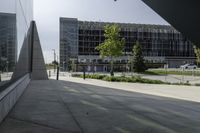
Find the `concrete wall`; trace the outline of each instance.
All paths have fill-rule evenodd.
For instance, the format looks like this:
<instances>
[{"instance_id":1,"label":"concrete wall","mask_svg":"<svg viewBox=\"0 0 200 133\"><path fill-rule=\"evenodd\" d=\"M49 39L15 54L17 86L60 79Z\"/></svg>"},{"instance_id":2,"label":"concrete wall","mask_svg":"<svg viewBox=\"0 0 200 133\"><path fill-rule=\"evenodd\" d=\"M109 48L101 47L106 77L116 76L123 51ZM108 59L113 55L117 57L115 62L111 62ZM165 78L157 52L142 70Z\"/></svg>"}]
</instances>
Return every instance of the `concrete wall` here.
<instances>
[{"instance_id":1,"label":"concrete wall","mask_svg":"<svg viewBox=\"0 0 200 133\"><path fill-rule=\"evenodd\" d=\"M26 75L11 85L6 89L2 92L0 94L0 124L5 117L6 117L9 112L13 107L19 98L23 93L30 81L30 75L28 74Z\"/></svg>"}]
</instances>

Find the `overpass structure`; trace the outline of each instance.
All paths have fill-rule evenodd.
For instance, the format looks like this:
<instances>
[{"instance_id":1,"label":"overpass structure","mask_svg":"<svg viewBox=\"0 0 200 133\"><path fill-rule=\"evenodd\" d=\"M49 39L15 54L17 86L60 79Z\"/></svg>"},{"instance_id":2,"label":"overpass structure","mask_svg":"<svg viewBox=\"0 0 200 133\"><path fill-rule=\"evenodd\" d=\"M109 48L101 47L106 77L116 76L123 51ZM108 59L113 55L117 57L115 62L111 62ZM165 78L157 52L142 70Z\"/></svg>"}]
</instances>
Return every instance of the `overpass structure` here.
<instances>
[{"instance_id":1,"label":"overpass structure","mask_svg":"<svg viewBox=\"0 0 200 133\"><path fill-rule=\"evenodd\" d=\"M196 45L199 47L200 47L200 14L199 15L200 9L200 1L198 0L155 0L141 0L145 3L150 7L162 17L169 23L179 31L185 36L189 39Z\"/></svg>"}]
</instances>

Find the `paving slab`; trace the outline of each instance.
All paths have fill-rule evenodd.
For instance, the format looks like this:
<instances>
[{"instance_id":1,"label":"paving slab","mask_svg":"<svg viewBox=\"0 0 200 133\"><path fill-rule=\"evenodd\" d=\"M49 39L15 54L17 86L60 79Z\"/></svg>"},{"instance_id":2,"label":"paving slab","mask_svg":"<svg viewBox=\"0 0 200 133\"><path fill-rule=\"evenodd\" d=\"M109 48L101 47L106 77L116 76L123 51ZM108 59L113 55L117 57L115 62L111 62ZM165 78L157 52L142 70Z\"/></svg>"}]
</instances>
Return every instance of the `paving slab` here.
<instances>
[{"instance_id":1,"label":"paving slab","mask_svg":"<svg viewBox=\"0 0 200 133\"><path fill-rule=\"evenodd\" d=\"M121 95L128 95L130 94L125 92L136 92L145 94L158 96L167 97L184 100L192 101L196 102L200 102L200 87L198 86L191 86L173 85L153 84L134 83L116 82L109 82L100 80L92 79L87 79L83 80L82 78L78 78L70 77L70 75L66 75L68 76L62 76L61 75L60 80L67 81L75 83L85 84L89 85L93 85L96 86L91 89L99 92L97 93L107 94L105 93L110 94L115 93L115 94L120 93L120 94ZM111 88L114 90L103 91L106 89L105 88ZM106 87L101 89L98 89L98 87ZM122 93L119 92L122 91L124 92ZM53 78L55 77L50 77ZM117 90L119 91L115 91L116 90Z\"/></svg>"},{"instance_id":2,"label":"paving slab","mask_svg":"<svg viewBox=\"0 0 200 133\"><path fill-rule=\"evenodd\" d=\"M25 92L16 105L4 121L0 125L0 133L75 133L134 133L132 132L141 133L186 133L190 132L195 133L200 133L200 102L189 101L145 94L136 92L105 87L101 87L96 85L78 83L67 81L62 81L50 80L48 81L32 81Z\"/></svg>"}]
</instances>

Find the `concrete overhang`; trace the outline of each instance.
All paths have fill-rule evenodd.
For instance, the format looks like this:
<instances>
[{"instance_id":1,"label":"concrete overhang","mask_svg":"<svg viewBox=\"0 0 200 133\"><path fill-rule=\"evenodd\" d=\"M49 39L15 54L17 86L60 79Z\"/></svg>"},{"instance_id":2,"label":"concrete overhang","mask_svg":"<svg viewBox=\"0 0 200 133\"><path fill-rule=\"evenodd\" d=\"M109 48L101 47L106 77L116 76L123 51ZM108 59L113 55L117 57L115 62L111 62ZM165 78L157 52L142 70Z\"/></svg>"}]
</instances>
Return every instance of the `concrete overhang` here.
<instances>
[{"instance_id":1,"label":"concrete overhang","mask_svg":"<svg viewBox=\"0 0 200 133\"><path fill-rule=\"evenodd\" d=\"M150 7L162 17L175 28L179 31L196 45L200 47L200 1L198 0L141 0L145 3Z\"/></svg>"}]
</instances>

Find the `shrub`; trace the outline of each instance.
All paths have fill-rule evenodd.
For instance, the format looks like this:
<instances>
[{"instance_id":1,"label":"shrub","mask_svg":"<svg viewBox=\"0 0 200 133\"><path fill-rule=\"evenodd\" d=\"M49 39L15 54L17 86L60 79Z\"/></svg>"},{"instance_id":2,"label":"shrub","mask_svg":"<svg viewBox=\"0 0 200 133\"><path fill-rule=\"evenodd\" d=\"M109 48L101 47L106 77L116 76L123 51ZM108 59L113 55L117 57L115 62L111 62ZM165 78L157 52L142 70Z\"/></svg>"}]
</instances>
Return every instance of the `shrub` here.
<instances>
[{"instance_id":1,"label":"shrub","mask_svg":"<svg viewBox=\"0 0 200 133\"><path fill-rule=\"evenodd\" d=\"M73 74L70 76L75 77L81 77L82 74Z\"/></svg>"},{"instance_id":2,"label":"shrub","mask_svg":"<svg viewBox=\"0 0 200 133\"><path fill-rule=\"evenodd\" d=\"M118 76L114 77L116 76L109 76L96 74L92 75L86 74L85 77L87 78L94 79L98 79L111 82L122 82L137 83L155 84L166 84L171 85L169 84L174 85L185 85L189 86L192 84L186 83L173 83L165 82L158 80L154 80L142 78L139 76L126 77L124 76L118 77L120 76L116 77ZM72 74L72 77L78 77L83 78L83 74ZM200 86L200 84L195 84L196 86Z\"/></svg>"},{"instance_id":3,"label":"shrub","mask_svg":"<svg viewBox=\"0 0 200 133\"><path fill-rule=\"evenodd\" d=\"M191 84L189 83L172 83L172 85L182 85L191 86Z\"/></svg>"},{"instance_id":4,"label":"shrub","mask_svg":"<svg viewBox=\"0 0 200 133\"><path fill-rule=\"evenodd\" d=\"M200 86L200 83L196 83L195 86Z\"/></svg>"},{"instance_id":5,"label":"shrub","mask_svg":"<svg viewBox=\"0 0 200 133\"><path fill-rule=\"evenodd\" d=\"M107 76L105 75L101 75L95 74L93 75L88 75L89 78L96 79L102 79Z\"/></svg>"},{"instance_id":6,"label":"shrub","mask_svg":"<svg viewBox=\"0 0 200 133\"><path fill-rule=\"evenodd\" d=\"M102 79L105 81L109 81L116 82L120 82L120 78L112 76L107 76Z\"/></svg>"},{"instance_id":7,"label":"shrub","mask_svg":"<svg viewBox=\"0 0 200 133\"><path fill-rule=\"evenodd\" d=\"M87 74L86 73L85 78L96 79L102 79L107 76L105 75L100 75L96 74L92 75ZM84 75L82 74L72 74L72 77L76 77L83 78Z\"/></svg>"}]
</instances>

